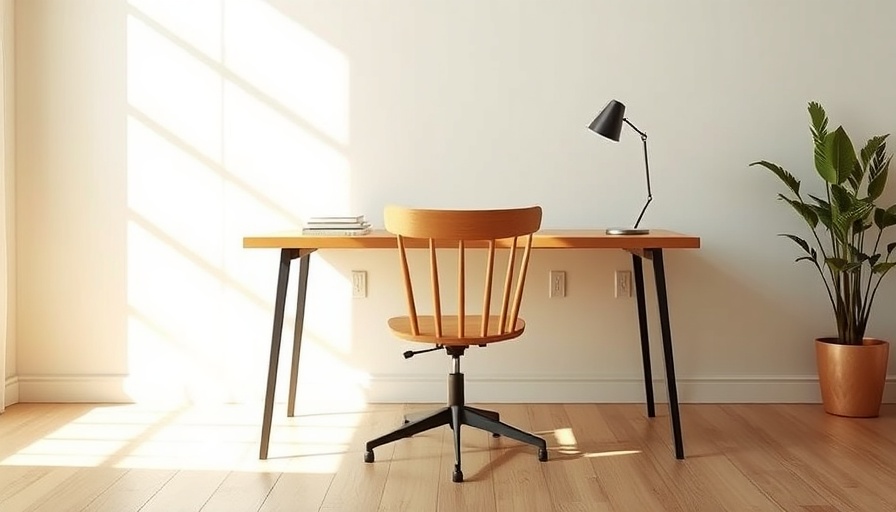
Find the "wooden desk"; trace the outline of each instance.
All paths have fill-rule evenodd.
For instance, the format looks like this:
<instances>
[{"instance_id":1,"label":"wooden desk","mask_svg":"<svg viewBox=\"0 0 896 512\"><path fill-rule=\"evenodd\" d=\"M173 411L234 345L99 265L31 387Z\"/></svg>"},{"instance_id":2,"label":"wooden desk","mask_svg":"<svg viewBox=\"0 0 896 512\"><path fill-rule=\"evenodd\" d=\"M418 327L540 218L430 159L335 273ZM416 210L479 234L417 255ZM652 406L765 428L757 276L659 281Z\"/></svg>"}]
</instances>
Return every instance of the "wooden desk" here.
<instances>
[{"instance_id":1,"label":"wooden desk","mask_svg":"<svg viewBox=\"0 0 896 512\"><path fill-rule=\"evenodd\" d=\"M632 256L644 375L647 410L648 417L655 417L654 402L642 259L652 260L656 286L671 423L676 458L683 459L684 455L674 364L663 256L664 249L700 248L700 238L664 230L653 230L648 235L607 235L603 229L585 230L546 230L535 233L532 249L619 249L629 251ZM294 259L300 260L293 349L287 415L294 416L296 392L310 258L313 252L320 249L397 249L396 237L382 229L363 236L303 236L300 231L294 231L244 237L243 248L280 249L280 255L270 356L260 446L260 459L267 459L280 350L289 272ZM408 240L408 247L426 248L425 241ZM498 241L498 247L509 247L508 241Z\"/></svg>"}]
</instances>

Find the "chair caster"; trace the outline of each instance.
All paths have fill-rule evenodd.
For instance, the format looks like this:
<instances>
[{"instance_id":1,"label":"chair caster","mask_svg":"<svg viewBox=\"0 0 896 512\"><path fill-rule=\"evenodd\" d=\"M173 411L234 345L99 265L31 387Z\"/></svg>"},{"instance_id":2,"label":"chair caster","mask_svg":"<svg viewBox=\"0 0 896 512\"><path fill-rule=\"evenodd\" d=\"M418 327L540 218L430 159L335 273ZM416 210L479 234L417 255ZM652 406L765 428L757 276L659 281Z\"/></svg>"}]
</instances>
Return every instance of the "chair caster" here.
<instances>
[{"instance_id":1,"label":"chair caster","mask_svg":"<svg viewBox=\"0 0 896 512\"><path fill-rule=\"evenodd\" d=\"M367 450L365 453L364 458L364 462L369 463L373 463L375 459L373 450Z\"/></svg>"},{"instance_id":2,"label":"chair caster","mask_svg":"<svg viewBox=\"0 0 896 512\"><path fill-rule=\"evenodd\" d=\"M540 462L544 462L548 460L548 453L546 449L539 448L538 453L538 459Z\"/></svg>"},{"instance_id":3,"label":"chair caster","mask_svg":"<svg viewBox=\"0 0 896 512\"><path fill-rule=\"evenodd\" d=\"M464 479L462 471L458 469L455 469L452 475L452 481L456 483L464 482L463 481Z\"/></svg>"}]
</instances>

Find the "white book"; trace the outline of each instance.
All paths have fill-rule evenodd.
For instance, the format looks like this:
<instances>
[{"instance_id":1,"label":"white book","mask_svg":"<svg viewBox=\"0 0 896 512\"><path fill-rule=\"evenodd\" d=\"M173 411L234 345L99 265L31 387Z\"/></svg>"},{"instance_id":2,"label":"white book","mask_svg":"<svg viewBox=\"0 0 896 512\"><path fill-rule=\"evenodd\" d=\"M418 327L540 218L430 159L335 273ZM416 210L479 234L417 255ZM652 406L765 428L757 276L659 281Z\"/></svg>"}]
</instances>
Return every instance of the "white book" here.
<instances>
[{"instance_id":1,"label":"white book","mask_svg":"<svg viewBox=\"0 0 896 512\"><path fill-rule=\"evenodd\" d=\"M364 215L357 215L355 216L312 216L307 220L306 224L329 224L338 223L342 224L346 223L350 224L357 223L364 223Z\"/></svg>"},{"instance_id":2,"label":"white book","mask_svg":"<svg viewBox=\"0 0 896 512\"><path fill-rule=\"evenodd\" d=\"M370 233L372 229L368 226L363 228L349 229L340 228L330 229L313 229L305 228L302 230L302 234L308 236L362 236Z\"/></svg>"},{"instance_id":3,"label":"white book","mask_svg":"<svg viewBox=\"0 0 896 512\"><path fill-rule=\"evenodd\" d=\"M308 223L303 227L308 230L333 229L362 229L370 226L370 224L366 222L354 222L350 223L330 222L321 222L317 223Z\"/></svg>"}]
</instances>

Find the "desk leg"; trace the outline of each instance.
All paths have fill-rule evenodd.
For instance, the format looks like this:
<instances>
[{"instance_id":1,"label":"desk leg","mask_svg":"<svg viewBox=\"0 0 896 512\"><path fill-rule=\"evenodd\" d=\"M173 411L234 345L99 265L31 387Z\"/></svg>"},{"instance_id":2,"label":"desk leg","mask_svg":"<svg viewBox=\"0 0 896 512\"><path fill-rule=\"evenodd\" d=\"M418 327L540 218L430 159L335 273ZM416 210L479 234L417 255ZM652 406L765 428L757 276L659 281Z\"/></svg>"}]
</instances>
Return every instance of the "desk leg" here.
<instances>
[{"instance_id":1,"label":"desk leg","mask_svg":"<svg viewBox=\"0 0 896 512\"><path fill-rule=\"evenodd\" d=\"M652 254L661 327L664 358L669 404L676 459L684 459L684 452L681 429L677 389L674 366L673 353L668 307L667 295L662 249L649 249L648 252Z\"/></svg>"},{"instance_id":2,"label":"desk leg","mask_svg":"<svg viewBox=\"0 0 896 512\"><path fill-rule=\"evenodd\" d=\"M293 249L282 249L279 264L279 271L276 295L272 337L262 428L259 459L267 459L272 421L273 407L279 357L287 291L288 278L292 259L296 257L297 251Z\"/></svg>"},{"instance_id":3,"label":"desk leg","mask_svg":"<svg viewBox=\"0 0 896 512\"><path fill-rule=\"evenodd\" d=\"M643 274L642 257L636 254L632 254L634 276L641 346L643 371L645 386L647 413L648 417L655 417L655 405L653 384L650 353L648 327Z\"/></svg>"},{"instance_id":4,"label":"desk leg","mask_svg":"<svg viewBox=\"0 0 896 512\"><path fill-rule=\"evenodd\" d=\"M289 393L287 409L287 417L294 417L295 413L296 392L303 328L305 307L310 258L311 254L307 253L300 257L299 279L296 309L292 358Z\"/></svg>"}]
</instances>

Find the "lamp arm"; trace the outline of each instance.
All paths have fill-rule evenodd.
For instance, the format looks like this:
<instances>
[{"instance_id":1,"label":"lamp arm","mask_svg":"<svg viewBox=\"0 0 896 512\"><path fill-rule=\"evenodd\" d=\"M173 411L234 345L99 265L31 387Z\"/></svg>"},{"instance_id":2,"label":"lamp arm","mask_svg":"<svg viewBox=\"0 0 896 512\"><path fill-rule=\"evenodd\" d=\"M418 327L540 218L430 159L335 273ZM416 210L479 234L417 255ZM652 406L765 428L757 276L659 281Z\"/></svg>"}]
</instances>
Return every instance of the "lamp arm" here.
<instances>
[{"instance_id":1,"label":"lamp arm","mask_svg":"<svg viewBox=\"0 0 896 512\"><path fill-rule=\"evenodd\" d=\"M623 121L627 124L634 130L643 138L641 139L646 139L647 135L646 133L640 130L627 119L629 118L623 118Z\"/></svg>"},{"instance_id":2,"label":"lamp arm","mask_svg":"<svg viewBox=\"0 0 896 512\"><path fill-rule=\"evenodd\" d=\"M647 188L647 199L633 227L637 228L648 206L652 200L649 172L649 165L647 143L647 134L636 127L626 118L622 119L626 123L641 136L643 147L645 166L645 173Z\"/></svg>"}]
</instances>

